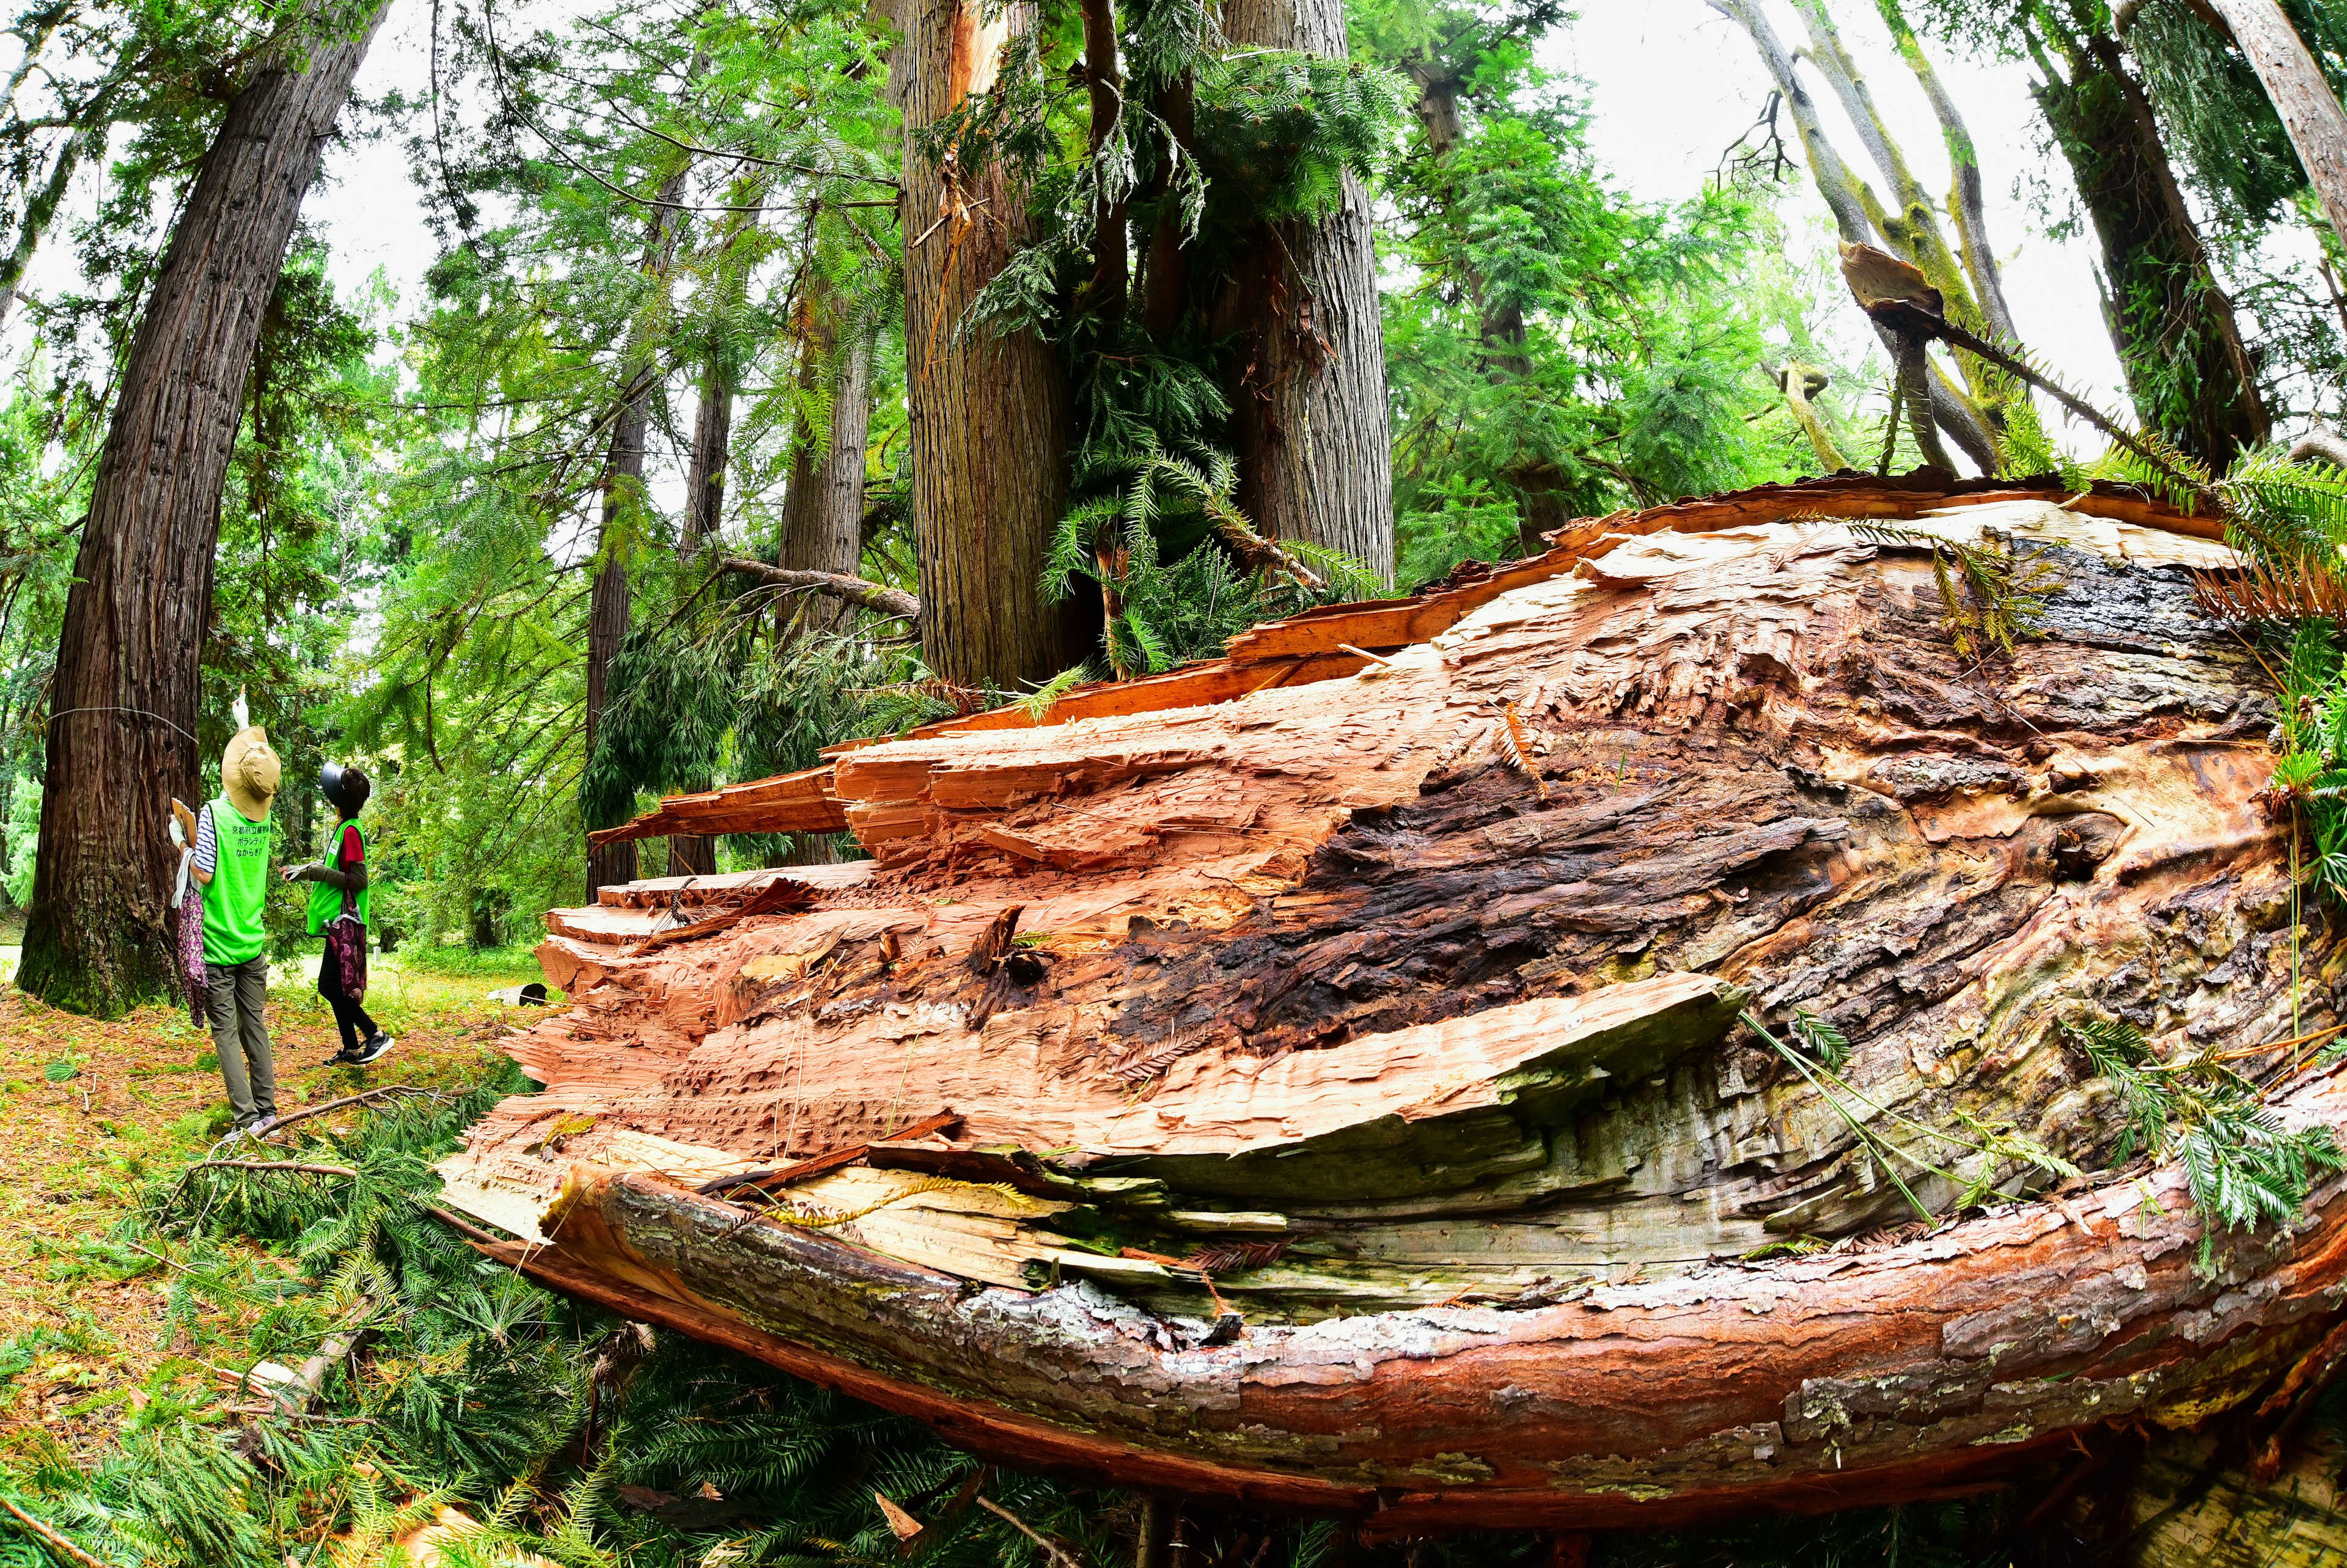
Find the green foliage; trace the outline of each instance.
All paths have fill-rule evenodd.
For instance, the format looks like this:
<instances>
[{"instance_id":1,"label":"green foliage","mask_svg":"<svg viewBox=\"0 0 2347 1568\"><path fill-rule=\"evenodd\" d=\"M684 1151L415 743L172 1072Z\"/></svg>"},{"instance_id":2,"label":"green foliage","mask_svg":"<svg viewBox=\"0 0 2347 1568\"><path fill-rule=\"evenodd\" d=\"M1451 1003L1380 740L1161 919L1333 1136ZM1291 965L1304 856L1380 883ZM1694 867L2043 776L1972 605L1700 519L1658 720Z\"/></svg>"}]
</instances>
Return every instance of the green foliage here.
<instances>
[{"instance_id":1,"label":"green foliage","mask_svg":"<svg viewBox=\"0 0 2347 1568\"><path fill-rule=\"evenodd\" d=\"M1613 187L1588 150L1585 112L1573 86L1535 68L1527 43L1555 18L1536 9L1518 24L1454 6L1376 8L1364 32L1382 56L1428 84L1407 155L1387 174L1386 193L1401 216L1392 257L1407 283L1384 296L1389 377L1394 391L1396 497L1407 583L1440 575L1461 559L1540 549L1536 536L1573 518L1799 475L1815 461L1760 368L1777 337L1816 361L1767 198L1724 188L1673 208L1637 203ZM1516 537L1501 535L1502 512L1513 507Z\"/></svg>"},{"instance_id":2,"label":"green foliage","mask_svg":"<svg viewBox=\"0 0 2347 1568\"><path fill-rule=\"evenodd\" d=\"M29 776L18 774L9 794L5 832L7 859L4 876L0 876L0 888L11 904L22 909L30 906L36 860L41 786Z\"/></svg>"},{"instance_id":3,"label":"green foliage","mask_svg":"<svg viewBox=\"0 0 2347 1568\"><path fill-rule=\"evenodd\" d=\"M2059 578L2040 555L2020 555L2008 544L1976 546L1945 538L1925 528L1870 519L1851 519L1845 524L1853 535L1874 542L1927 548L1931 557L1944 621L1959 655L1968 660L1984 657L1991 651L2010 658L2016 641L2033 636L2043 616L2046 595L2059 588Z\"/></svg>"},{"instance_id":4,"label":"green foliage","mask_svg":"<svg viewBox=\"0 0 2347 1568\"><path fill-rule=\"evenodd\" d=\"M1847 1065L1850 1052L1850 1043L1840 1030L1827 1020L1806 1009L1797 1009L1786 1028L1795 1043L1829 1071L1840 1071Z\"/></svg>"},{"instance_id":5,"label":"green foliage","mask_svg":"<svg viewBox=\"0 0 2347 1568\"><path fill-rule=\"evenodd\" d=\"M1959 1213L2010 1196L2003 1188L2017 1175L2058 1180L2079 1175L2078 1166L2007 1122L1991 1121L1952 1107L1952 1128L1930 1126L1876 1102L1855 1086L1846 1073L1852 1053L1851 1043L1832 1023L1805 1010L1797 1010L1781 1039L1753 1011L1740 1014L1740 1022L1791 1068L1826 1104L1919 1218L1931 1222L1939 1216L1916 1189L1922 1177L1932 1178L1955 1193L1952 1209ZM1937 1163L1942 1159L1971 1163L1969 1174ZM1892 1137L1885 1126L1902 1129L1911 1141Z\"/></svg>"},{"instance_id":6,"label":"green foliage","mask_svg":"<svg viewBox=\"0 0 2347 1568\"><path fill-rule=\"evenodd\" d=\"M2096 1075L2111 1085L2126 1112L2126 1122L2112 1157L2122 1162L2137 1151L2182 1163L2193 1204L2206 1228L2200 1255L2204 1267L2211 1262L2219 1230L2293 1225L2303 1216L2306 1196L2318 1177L2347 1167L2347 1160L2330 1129L2321 1125L2287 1131L2262 1101L2260 1089L2209 1051L2163 1062L2153 1054L2139 1030L2121 1021L2086 1018L2065 1023L2065 1030L2085 1054Z\"/></svg>"},{"instance_id":7,"label":"green foliage","mask_svg":"<svg viewBox=\"0 0 2347 1568\"><path fill-rule=\"evenodd\" d=\"M2243 226L2274 221L2291 197L2306 185L2306 176L2278 114L2245 56L2237 49L2221 46L2184 0L2156 0L2141 7L2127 36L2128 47L2160 112L2161 125L2176 155L2178 176L2212 204L2222 224ZM2325 66L2339 89L2342 63L2347 63L2347 9L2327 0L2285 0L2282 8L2315 58Z\"/></svg>"},{"instance_id":8,"label":"green foliage","mask_svg":"<svg viewBox=\"0 0 2347 1568\"><path fill-rule=\"evenodd\" d=\"M1047 599L1067 598L1080 579L1099 584L1108 607L1104 644L1111 666L1120 678L1166 670L1193 660L1221 656L1225 639L1259 621L1290 615L1315 603L1348 601L1374 595L1376 581L1343 556L1298 542L1283 547L1314 571L1319 583L1310 587L1266 568L1242 570L1221 543L1225 534L1248 532L1232 499L1236 477L1230 458L1211 449L1191 461L1151 449L1106 455L1089 447L1079 456L1080 471L1097 481L1113 474L1123 485L1075 506L1054 531L1043 581Z\"/></svg>"}]
</instances>

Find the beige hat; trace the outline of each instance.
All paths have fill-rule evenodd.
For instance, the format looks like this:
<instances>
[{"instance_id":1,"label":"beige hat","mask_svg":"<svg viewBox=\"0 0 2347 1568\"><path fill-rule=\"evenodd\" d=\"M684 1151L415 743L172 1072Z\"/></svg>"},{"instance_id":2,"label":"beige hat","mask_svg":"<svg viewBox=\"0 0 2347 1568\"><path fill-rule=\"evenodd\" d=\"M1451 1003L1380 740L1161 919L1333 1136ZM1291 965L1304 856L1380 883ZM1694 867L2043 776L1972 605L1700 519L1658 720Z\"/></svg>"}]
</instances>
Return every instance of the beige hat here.
<instances>
[{"instance_id":1,"label":"beige hat","mask_svg":"<svg viewBox=\"0 0 2347 1568\"><path fill-rule=\"evenodd\" d=\"M260 822L268 816L271 801L281 784L281 762L270 745L264 729L255 724L239 731L228 743L221 760L222 788L231 804L247 818Z\"/></svg>"}]
</instances>

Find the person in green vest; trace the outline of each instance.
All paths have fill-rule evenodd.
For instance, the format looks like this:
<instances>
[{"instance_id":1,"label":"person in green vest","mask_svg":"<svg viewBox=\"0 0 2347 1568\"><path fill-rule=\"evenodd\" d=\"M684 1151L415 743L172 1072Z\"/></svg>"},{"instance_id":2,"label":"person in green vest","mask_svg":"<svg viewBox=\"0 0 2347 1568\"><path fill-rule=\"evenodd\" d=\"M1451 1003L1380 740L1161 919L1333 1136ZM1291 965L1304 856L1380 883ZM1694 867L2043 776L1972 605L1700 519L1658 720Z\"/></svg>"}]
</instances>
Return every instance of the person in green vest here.
<instances>
[{"instance_id":1,"label":"person in green vest","mask_svg":"<svg viewBox=\"0 0 2347 1568\"><path fill-rule=\"evenodd\" d=\"M365 835L358 816L371 794L371 782L362 768L328 764L321 771L319 789L338 812L324 859L285 869L286 879L311 881L307 927L311 935L326 936L331 924L343 916L346 901L358 926L355 947L361 971L355 993L346 986L331 941L320 966L318 989L333 1012L343 1043L341 1050L329 1061L333 1064L366 1065L380 1060L396 1043L362 1007L366 930L372 926Z\"/></svg>"},{"instance_id":2,"label":"person in green vest","mask_svg":"<svg viewBox=\"0 0 2347 1568\"><path fill-rule=\"evenodd\" d=\"M194 841L191 873L201 887L201 928L208 1020L234 1117L233 1129L261 1134L274 1126L277 1114L272 1050L263 1014L269 963L263 914L272 843L271 802L281 783L281 764L261 726L246 725L232 736L221 758L221 794L195 814L176 799L171 804L184 832Z\"/></svg>"}]
</instances>

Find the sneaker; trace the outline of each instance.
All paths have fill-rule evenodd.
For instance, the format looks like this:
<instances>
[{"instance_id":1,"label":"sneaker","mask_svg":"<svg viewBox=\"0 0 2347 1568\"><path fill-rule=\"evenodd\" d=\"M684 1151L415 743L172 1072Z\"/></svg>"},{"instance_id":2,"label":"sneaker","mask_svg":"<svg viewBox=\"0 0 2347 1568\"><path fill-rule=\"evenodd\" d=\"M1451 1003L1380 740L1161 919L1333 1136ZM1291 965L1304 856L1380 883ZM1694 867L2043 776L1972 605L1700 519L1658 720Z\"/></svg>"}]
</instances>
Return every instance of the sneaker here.
<instances>
[{"instance_id":1,"label":"sneaker","mask_svg":"<svg viewBox=\"0 0 2347 1568\"><path fill-rule=\"evenodd\" d=\"M355 1065L368 1065L379 1060L395 1048L395 1040L385 1031L378 1030L376 1033L362 1043L357 1055L347 1059Z\"/></svg>"}]
</instances>

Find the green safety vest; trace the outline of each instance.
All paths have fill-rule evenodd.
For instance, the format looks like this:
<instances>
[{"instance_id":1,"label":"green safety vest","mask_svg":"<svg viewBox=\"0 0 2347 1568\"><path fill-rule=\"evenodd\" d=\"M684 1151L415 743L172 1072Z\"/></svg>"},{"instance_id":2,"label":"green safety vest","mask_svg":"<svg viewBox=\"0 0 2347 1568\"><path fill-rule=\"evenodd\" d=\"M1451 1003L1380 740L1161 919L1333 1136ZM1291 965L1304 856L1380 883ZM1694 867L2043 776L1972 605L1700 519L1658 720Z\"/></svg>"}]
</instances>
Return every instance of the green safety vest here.
<instances>
[{"instance_id":1,"label":"green safety vest","mask_svg":"<svg viewBox=\"0 0 2347 1568\"><path fill-rule=\"evenodd\" d=\"M307 927L310 935L323 935L327 926L341 914L343 891L322 881L310 883ZM337 822L330 831L323 863L331 868L338 865L336 856L343 827L348 826L358 830L364 856L367 836L354 817ZM356 894L355 917L362 925L371 925L370 909L372 885Z\"/></svg>"},{"instance_id":2,"label":"green safety vest","mask_svg":"<svg viewBox=\"0 0 2347 1568\"><path fill-rule=\"evenodd\" d=\"M272 825L268 818L257 823L244 816L224 794L207 805L212 820L217 862L211 881L202 888L202 931L204 961L231 967L261 956L267 941L263 915L272 844Z\"/></svg>"}]
</instances>

